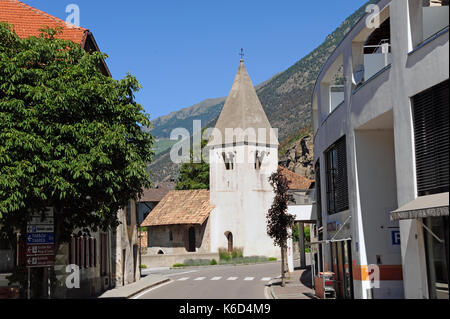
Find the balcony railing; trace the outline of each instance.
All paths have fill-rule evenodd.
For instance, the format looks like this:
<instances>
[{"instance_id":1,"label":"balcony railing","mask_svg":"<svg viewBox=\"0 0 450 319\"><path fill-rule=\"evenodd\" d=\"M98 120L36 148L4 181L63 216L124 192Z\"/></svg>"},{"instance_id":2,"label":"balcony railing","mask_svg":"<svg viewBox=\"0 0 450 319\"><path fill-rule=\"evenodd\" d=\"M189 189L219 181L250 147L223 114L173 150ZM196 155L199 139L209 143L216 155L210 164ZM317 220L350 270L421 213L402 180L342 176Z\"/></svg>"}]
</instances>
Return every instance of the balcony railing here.
<instances>
[{"instance_id":1,"label":"balcony railing","mask_svg":"<svg viewBox=\"0 0 450 319\"><path fill-rule=\"evenodd\" d=\"M429 7L423 7L423 40L426 40L437 33L442 30L449 25L449 6L433 6Z\"/></svg>"},{"instance_id":2,"label":"balcony railing","mask_svg":"<svg viewBox=\"0 0 450 319\"><path fill-rule=\"evenodd\" d=\"M364 52L371 51L373 53L364 54L364 65L358 65L355 69L353 76L353 83L358 87L368 80L380 71L386 67L391 64L392 58L391 60L390 43L384 42L389 40L384 40L378 45L370 45L364 46Z\"/></svg>"},{"instance_id":3,"label":"balcony railing","mask_svg":"<svg viewBox=\"0 0 450 319\"><path fill-rule=\"evenodd\" d=\"M332 85L334 86L330 86L330 110L331 112L344 101L344 85Z\"/></svg>"}]
</instances>

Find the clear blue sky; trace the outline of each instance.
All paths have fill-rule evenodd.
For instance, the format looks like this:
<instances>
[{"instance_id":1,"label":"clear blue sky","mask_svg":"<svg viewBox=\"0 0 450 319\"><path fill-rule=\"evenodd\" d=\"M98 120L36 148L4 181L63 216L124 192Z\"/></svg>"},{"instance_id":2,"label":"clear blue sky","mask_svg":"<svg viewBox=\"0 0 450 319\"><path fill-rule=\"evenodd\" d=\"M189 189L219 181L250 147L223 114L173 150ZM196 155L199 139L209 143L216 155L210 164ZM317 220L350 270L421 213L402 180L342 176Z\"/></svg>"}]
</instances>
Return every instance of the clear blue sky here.
<instances>
[{"instance_id":1,"label":"clear blue sky","mask_svg":"<svg viewBox=\"0 0 450 319\"><path fill-rule=\"evenodd\" d=\"M323 42L327 35L336 29L344 19L364 4L366 0L277 0L221 0L131 0L125 1L107 0L21 0L28 4L65 20L67 15L65 9L68 4L75 3L81 8L81 26L92 30L101 51L109 55L107 63L115 79L119 79L129 72L138 78L143 87L137 98L153 119L199 102L207 98L227 96L239 63L239 53L241 46L245 51L246 66L255 85L288 68Z\"/></svg>"}]
</instances>

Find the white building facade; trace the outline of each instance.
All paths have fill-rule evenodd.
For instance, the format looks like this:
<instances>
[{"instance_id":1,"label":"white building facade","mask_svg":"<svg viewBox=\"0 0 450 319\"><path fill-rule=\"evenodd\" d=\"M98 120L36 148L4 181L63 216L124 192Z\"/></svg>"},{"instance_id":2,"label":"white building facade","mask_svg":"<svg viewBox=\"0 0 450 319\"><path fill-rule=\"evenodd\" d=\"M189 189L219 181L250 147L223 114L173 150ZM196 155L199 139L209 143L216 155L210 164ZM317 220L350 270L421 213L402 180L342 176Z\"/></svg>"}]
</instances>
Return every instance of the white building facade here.
<instances>
[{"instance_id":1,"label":"white building facade","mask_svg":"<svg viewBox=\"0 0 450 319\"><path fill-rule=\"evenodd\" d=\"M444 1L398 0L381 0L352 28L327 61L318 77L312 97L313 111L318 220L316 236L320 244L315 247L318 264L317 271L332 271L336 273L338 296L344 298L425 298L448 297L448 94L449 64L448 3Z\"/></svg>"}]
</instances>

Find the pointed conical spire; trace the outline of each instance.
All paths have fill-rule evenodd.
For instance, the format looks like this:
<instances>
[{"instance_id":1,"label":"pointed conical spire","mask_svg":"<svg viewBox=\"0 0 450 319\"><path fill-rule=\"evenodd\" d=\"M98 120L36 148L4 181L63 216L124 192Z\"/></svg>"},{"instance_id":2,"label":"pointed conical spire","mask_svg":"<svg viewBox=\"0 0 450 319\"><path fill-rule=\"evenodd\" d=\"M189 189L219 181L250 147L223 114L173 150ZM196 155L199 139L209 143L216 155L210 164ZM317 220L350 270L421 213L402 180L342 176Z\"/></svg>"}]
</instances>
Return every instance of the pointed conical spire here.
<instances>
[{"instance_id":1,"label":"pointed conical spire","mask_svg":"<svg viewBox=\"0 0 450 319\"><path fill-rule=\"evenodd\" d=\"M274 145L278 145L278 140L276 135L270 124L255 90L252 82L245 67L243 59L241 59L240 63L233 85L215 127L220 131L222 137L222 141L214 139L210 142L210 146L228 144L230 138L226 135L226 129L236 129L238 128L244 130L251 129L255 132L256 136L238 136L234 138L234 142L239 143L258 143ZM266 130L264 136L257 132L262 132L260 129Z\"/></svg>"}]
</instances>

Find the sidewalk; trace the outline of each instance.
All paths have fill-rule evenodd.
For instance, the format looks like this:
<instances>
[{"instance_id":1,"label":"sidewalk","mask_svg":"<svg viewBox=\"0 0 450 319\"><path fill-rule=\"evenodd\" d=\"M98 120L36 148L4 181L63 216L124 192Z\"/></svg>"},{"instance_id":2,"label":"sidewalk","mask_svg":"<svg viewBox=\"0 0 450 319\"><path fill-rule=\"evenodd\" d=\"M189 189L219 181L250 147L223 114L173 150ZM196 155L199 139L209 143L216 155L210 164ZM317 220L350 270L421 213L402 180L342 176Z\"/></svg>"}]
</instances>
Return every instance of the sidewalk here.
<instances>
[{"instance_id":1,"label":"sidewalk","mask_svg":"<svg viewBox=\"0 0 450 319\"><path fill-rule=\"evenodd\" d=\"M287 275L285 283L286 283L285 287L281 287L281 278L279 277L272 279L270 283L269 282L271 295L273 299L316 299L314 289L311 288L311 275L310 266L306 269L301 269L297 268L294 272L285 274Z\"/></svg>"},{"instance_id":2,"label":"sidewalk","mask_svg":"<svg viewBox=\"0 0 450 319\"><path fill-rule=\"evenodd\" d=\"M171 280L164 276L159 275L155 274L151 274L142 278L138 281L134 283L125 286L119 287L109 290L102 294L99 298L127 299L128 299L147 289L169 281Z\"/></svg>"}]
</instances>

